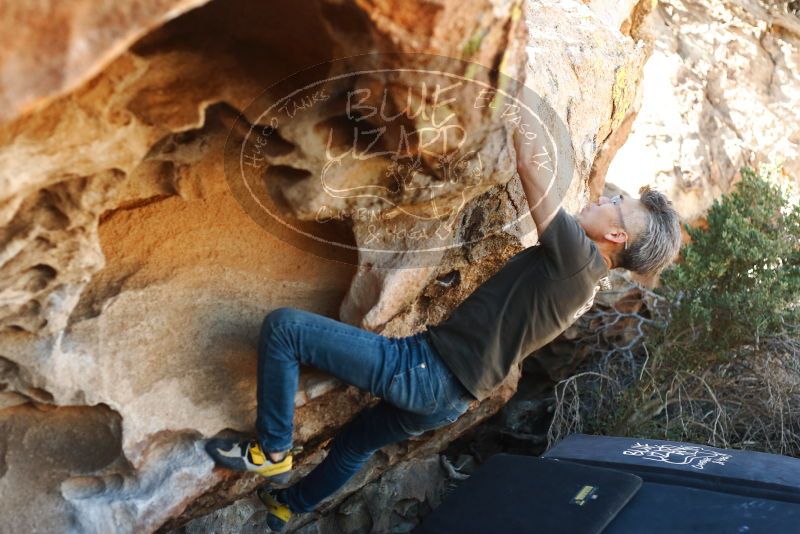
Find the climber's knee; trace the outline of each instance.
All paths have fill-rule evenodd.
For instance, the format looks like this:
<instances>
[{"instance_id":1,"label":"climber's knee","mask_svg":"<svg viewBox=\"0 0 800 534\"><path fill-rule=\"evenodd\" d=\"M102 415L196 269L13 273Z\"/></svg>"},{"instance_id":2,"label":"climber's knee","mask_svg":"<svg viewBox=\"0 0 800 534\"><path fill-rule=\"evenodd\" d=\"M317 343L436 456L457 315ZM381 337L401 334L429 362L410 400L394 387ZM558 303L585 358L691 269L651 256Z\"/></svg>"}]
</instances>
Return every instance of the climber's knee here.
<instances>
[{"instance_id":1,"label":"climber's knee","mask_svg":"<svg viewBox=\"0 0 800 534\"><path fill-rule=\"evenodd\" d=\"M289 307L279 307L268 312L264 319L262 327L273 327L278 324L285 323L295 322L304 312L295 308Z\"/></svg>"},{"instance_id":2,"label":"climber's knee","mask_svg":"<svg viewBox=\"0 0 800 534\"><path fill-rule=\"evenodd\" d=\"M297 323L304 311L289 307L280 307L268 312L262 323L261 332L262 341L268 339L277 328L284 328L289 325Z\"/></svg>"},{"instance_id":3,"label":"climber's knee","mask_svg":"<svg viewBox=\"0 0 800 534\"><path fill-rule=\"evenodd\" d=\"M367 461L375 452L375 450L371 450L360 447L358 443L354 440L348 439L344 436L340 436L334 440L333 449L331 452L340 465L340 468L347 471L352 471L357 469Z\"/></svg>"},{"instance_id":4,"label":"climber's knee","mask_svg":"<svg viewBox=\"0 0 800 534\"><path fill-rule=\"evenodd\" d=\"M261 354L265 356L276 356L285 351L275 351L275 342L287 344L290 340L285 334L291 324L296 323L298 318L302 311L289 307L279 307L269 312L263 320L260 332L259 346ZM268 344L273 349L268 351Z\"/></svg>"}]
</instances>

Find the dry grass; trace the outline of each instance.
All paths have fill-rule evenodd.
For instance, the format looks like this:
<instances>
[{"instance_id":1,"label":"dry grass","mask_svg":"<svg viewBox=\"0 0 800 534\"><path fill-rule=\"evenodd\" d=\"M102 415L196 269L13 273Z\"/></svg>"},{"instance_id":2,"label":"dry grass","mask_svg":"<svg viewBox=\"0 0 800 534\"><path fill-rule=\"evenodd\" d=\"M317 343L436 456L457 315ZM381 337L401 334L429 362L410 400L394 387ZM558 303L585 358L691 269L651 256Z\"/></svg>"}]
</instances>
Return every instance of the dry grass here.
<instances>
[{"instance_id":1,"label":"dry grass","mask_svg":"<svg viewBox=\"0 0 800 534\"><path fill-rule=\"evenodd\" d=\"M800 337L797 325L786 325L784 334L753 340L752 345L742 346L723 360L704 362L702 358L669 358L684 350L691 357L691 340L698 334L692 331L661 337L662 346L648 348L647 341L669 324L670 306L656 293L640 287L641 296L633 295L646 303L642 308L630 310L628 305L614 307L598 306L583 317L580 326L585 335L575 340L575 344L590 346L591 354L586 363L576 374L556 384L554 416L548 432L548 447L570 433L581 432L611 435L623 435L700 442L727 448L752 449L800 457Z\"/></svg>"}]
</instances>

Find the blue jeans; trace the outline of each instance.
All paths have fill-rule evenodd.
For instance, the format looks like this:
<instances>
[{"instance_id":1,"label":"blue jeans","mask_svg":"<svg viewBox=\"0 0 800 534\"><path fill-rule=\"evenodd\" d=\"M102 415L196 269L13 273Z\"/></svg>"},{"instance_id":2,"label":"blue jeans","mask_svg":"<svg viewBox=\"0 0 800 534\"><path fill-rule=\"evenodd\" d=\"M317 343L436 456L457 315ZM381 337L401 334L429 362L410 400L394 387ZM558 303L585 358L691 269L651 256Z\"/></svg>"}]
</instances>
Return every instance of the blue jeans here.
<instances>
[{"instance_id":1,"label":"blue jeans","mask_svg":"<svg viewBox=\"0 0 800 534\"><path fill-rule=\"evenodd\" d=\"M453 422L466 411L473 398L436 353L425 332L405 337L392 338L355 327L315 313L284 307L270 312L264 320L259 339L257 431L260 445L267 453L284 451L292 447L294 401L301 364L324 370L345 382L370 392L383 400L359 412L337 435L325 459L303 479L282 492L286 503L295 512L306 512L314 509L320 502L343 486L376 451L387 445Z\"/></svg>"}]
</instances>

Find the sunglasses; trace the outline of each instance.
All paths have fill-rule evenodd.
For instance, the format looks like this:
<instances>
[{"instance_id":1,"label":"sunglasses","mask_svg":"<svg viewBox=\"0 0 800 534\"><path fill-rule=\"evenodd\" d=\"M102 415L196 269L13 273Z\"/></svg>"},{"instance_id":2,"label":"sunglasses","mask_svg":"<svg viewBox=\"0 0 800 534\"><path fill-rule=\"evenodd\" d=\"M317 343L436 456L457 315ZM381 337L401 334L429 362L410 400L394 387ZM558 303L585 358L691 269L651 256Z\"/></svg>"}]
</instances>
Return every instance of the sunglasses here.
<instances>
[{"instance_id":1,"label":"sunglasses","mask_svg":"<svg viewBox=\"0 0 800 534\"><path fill-rule=\"evenodd\" d=\"M622 227L626 234L626 239L624 243L624 249L628 250L627 249L627 245L628 241L627 236L628 232L624 222L624 219L620 204L622 200L623 195L619 194L613 197L609 200L611 204L615 205L618 211L619 215L620 224Z\"/></svg>"}]
</instances>

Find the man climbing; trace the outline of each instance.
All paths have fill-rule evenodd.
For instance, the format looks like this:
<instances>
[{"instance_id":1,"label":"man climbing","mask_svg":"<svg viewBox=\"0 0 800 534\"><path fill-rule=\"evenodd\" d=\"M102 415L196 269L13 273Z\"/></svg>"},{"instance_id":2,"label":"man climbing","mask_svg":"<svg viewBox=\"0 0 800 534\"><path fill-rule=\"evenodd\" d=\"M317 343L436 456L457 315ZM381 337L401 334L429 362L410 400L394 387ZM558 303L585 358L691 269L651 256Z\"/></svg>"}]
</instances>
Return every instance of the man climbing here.
<instances>
[{"instance_id":1,"label":"man climbing","mask_svg":"<svg viewBox=\"0 0 800 534\"><path fill-rule=\"evenodd\" d=\"M262 489L257 492L268 509L268 526L279 531L294 514L310 511L344 485L377 449L453 422L467 410L471 401L485 399L519 361L555 338L591 306L600 281L615 267L648 275L659 272L675 258L681 244L679 218L664 195L644 188L639 199L617 196L588 205L574 218L548 190L549 176L532 163L542 147L518 131L514 135L519 176L539 235L540 245L522 250L470 295L444 321L410 337L391 338L309 312L283 307L270 312L263 322L258 346L257 439L241 441L212 438L205 447L219 465L272 477L285 474L291 469L294 403L300 364L319 368L382 399L355 416L335 438L326 458L305 477L287 489Z\"/></svg>"}]
</instances>

